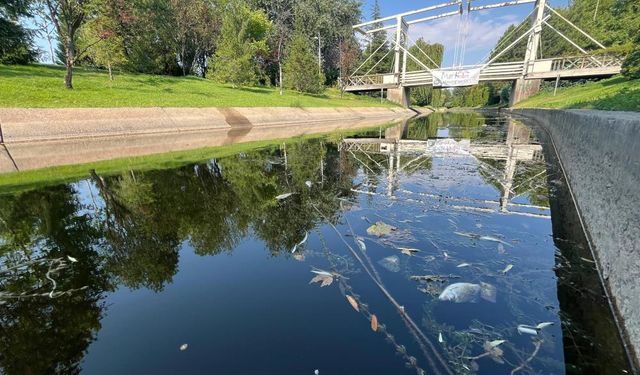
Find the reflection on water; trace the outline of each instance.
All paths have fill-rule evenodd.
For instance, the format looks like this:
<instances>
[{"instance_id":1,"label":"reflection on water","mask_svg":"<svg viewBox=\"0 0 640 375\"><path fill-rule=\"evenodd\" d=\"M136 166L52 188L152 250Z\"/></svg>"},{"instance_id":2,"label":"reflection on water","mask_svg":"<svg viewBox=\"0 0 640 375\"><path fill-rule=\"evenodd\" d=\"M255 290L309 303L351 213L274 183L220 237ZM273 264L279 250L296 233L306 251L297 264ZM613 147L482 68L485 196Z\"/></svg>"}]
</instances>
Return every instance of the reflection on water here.
<instances>
[{"instance_id":1,"label":"reflection on water","mask_svg":"<svg viewBox=\"0 0 640 375\"><path fill-rule=\"evenodd\" d=\"M591 259L565 192L565 182L552 164L546 163L539 143L528 128L507 118L466 113L428 116L394 128L372 130L342 141L298 141L170 170L130 171L108 177L92 173L87 180L0 197L1 317L0 365L7 374L88 372L92 373L160 373L213 372L226 374L320 374L399 374L620 373L628 367Z\"/></svg>"}]
</instances>

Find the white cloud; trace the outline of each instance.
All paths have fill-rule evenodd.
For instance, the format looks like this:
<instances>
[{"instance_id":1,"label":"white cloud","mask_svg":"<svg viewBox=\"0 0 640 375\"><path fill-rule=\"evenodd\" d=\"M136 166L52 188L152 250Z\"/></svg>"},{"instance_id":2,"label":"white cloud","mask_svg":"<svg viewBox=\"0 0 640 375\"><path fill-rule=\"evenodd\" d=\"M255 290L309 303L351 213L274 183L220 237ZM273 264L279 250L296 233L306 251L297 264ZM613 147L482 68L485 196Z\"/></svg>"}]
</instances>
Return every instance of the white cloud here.
<instances>
[{"instance_id":1,"label":"white cloud","mask_svg":"<svg viewBox=\"0 0 640 375\"><path fill-rule=\"evenodd\" d=\"M512 15L506 15L498 17L492 17L481 12L477 15L472 15L468 22L468 31L466 41L466 63L475 63L478 61L470 61L474 59L479 60L491 50L507 28L512 24L520 21L518 16ZM462 22L459 16L454 16L426 23L410 25L409 35L412 42L421 37L426 41L432 43L437 42L445 45L445 60L451 60L455 49L456 41L458 37L459 24Z\"/></svg>"}]
</instances>

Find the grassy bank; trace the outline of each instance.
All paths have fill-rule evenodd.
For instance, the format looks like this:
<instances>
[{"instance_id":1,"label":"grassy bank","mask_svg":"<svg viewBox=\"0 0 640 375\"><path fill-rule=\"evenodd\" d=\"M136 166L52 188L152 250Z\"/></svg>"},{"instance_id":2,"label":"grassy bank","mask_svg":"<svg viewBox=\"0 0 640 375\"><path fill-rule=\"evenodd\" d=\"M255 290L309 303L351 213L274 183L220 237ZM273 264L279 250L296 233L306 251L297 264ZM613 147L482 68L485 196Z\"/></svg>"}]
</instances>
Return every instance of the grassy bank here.
<instances>
[{"instance_id":1,"label":"grassy bank","mask_svg":"<svg viewBox=\"0 0 640 375\"><path fill-rule=\"evenodd\" d=\"M640 111L640 80L627 80L622 77L619 76L608 79L565 88L559 88L555 96L553 94L553 90L541 92L524 101L517 104L515 108L572 108L629 111Z\"/></svg>"},{"instance_id":2,"label":"grassy bank","mask_svg":"<svg viewBox=\"0 0 640 375\"><path fill-rule=\"evenodd\" d=\"M74 90L66 90L63 85L64 71L62 67L38 65L20 66L0 65L0 107L62 108L67 107L150 107L155 106L178 107L269 107L277 106L290 107L347 107L392 106L389 102L382 103L374 98L349 94L341 95L337 89L327 89L323 95L307 95L287 90L280 96L277 89L260 87L234 88L205 79L194 77L174 77L137 74L116 74L114 81L109 81L107 72L80 68L75 69L74 80Z\"/></svg>"},{"instance_id":3,"label":"grassy bank","mask_svg":"<svg viewBox=\"0 0 640 375\"><path fill-rule=\"evenodd\" d=\"M266 148L277 147L283 143L293 143L311 139L324 139L330 142L337 142L346 137L373 129L385 128L394 124L392 121L377 126L346 130L325 134L308 134L285 139L275 139L188 150L100 161L82 164L58 166L19 172L0 173L0 194L9 194L58 184L71 182L89 177L91 169L102 175L109 175L121 173L130 170L142 171L147 170L175 168L186 164L201 162L215 158L219 158Z\"/></svg>"}]
</instances>

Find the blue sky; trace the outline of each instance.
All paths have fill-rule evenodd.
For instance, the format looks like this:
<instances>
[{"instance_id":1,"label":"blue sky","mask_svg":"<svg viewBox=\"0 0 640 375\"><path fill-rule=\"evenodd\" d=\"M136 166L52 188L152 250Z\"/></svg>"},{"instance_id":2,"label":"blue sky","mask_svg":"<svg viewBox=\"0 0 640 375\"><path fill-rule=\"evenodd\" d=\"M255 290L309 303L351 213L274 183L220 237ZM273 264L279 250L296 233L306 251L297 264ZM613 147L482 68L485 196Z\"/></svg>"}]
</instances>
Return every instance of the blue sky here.
<instances>
[{"instance_id":1,"label":"blue sky","mask_svg":"<svg viewBox=\"0 0 640 375\"><path fill-rule=\"evenodd\" d=\"M494 9L486 11L472 12L469 24L463 64L477 64L486 56L509 25L519 23L534 9L534 3ZM439 42L445 46L445 53L443 66L452 66L460 19L458 15L437 20L411 25L409 29L410 41L415 41L419 36L430 42ZM379 0L382 16L388 16L445 2L448 0ZM374 0L363 0L363 21L370 21ZM474 0L473 6L483 5L502 2L506 0ZM439 9L425 14L421 17L434 15L455 10L455 7ZM551 6L558 7L566 6L567 0L548 0Z\"/></svg>"}]
</instances>

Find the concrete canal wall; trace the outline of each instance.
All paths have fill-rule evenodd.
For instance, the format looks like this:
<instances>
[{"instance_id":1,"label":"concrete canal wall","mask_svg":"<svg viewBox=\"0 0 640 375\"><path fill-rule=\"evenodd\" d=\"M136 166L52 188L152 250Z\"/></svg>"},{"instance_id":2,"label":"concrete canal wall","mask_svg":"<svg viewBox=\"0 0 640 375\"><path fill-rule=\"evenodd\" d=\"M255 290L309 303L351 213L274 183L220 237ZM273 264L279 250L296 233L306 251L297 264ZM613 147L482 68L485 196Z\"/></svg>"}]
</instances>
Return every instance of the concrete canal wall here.
<instances>
[{"instance_id":1,"label":"concrete canal wall","mask_svg":"<svg viewBox=\"0 0 640 375\"><path fill-rule=\"evenodd\" d=\"M412 111L400 108L282 108L121 108L89 109L0 109L0 129L4 143L0 145L0 173L35 169L61 165L77 164L119 158L171 152L226 145L236 143L288 138L313 133L324 133L345 129L356 129L406 119L416 114Z\"/></svg>"},{"instance_id":2,"label":"concrete canal wall","mask_svg":"<svg viewBox=\"0 0 640 375\"><path fill-rule=\"evenodd\" d=\"M561 110L523 109L511 111L534 121L549 133L557 150L595 253L601 273L612 299L623 328L631 355L635 355L636 367L640 358L640 113L581 110Z\"/></svg>"}]
</instances>

